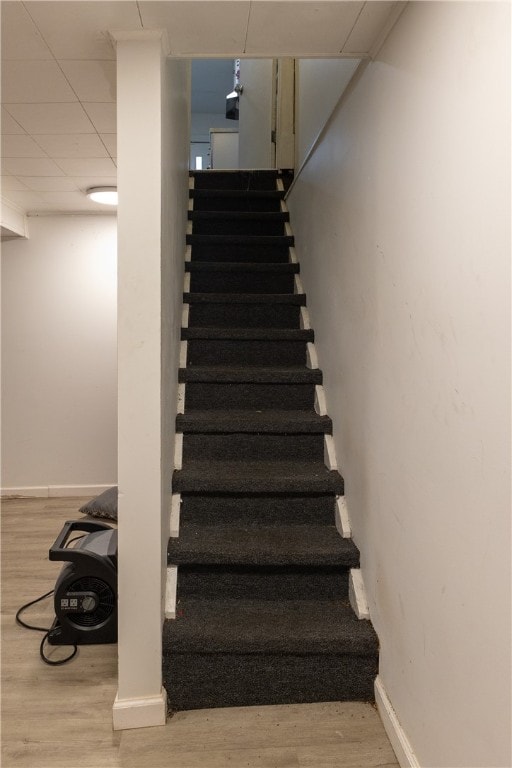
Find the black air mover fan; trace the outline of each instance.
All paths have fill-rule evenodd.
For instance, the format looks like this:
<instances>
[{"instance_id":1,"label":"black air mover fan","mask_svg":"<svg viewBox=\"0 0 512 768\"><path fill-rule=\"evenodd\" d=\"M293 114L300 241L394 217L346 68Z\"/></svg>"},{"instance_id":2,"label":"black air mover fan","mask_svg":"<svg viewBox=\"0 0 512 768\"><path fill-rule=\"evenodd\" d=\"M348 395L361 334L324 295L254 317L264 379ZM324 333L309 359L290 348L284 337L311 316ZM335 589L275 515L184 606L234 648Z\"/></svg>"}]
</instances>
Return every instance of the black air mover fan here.
<instances>
[{"instance_id":1,"label":"black air mover fan","mask_svg":"<svg viewBox=\"0 0 512 768\"><path fill-rule=\"evenodd\" d=\"M56 616L48 635L48 642L53 645L112 643L117 642L117 531L104 523L81 521L67 521L49 552L49 560L67 561L56 582L54 593L54 607ZM84 531L88 534L79 539L74 547L65 547L72 531Z\"/></svg>"}]
</instances>

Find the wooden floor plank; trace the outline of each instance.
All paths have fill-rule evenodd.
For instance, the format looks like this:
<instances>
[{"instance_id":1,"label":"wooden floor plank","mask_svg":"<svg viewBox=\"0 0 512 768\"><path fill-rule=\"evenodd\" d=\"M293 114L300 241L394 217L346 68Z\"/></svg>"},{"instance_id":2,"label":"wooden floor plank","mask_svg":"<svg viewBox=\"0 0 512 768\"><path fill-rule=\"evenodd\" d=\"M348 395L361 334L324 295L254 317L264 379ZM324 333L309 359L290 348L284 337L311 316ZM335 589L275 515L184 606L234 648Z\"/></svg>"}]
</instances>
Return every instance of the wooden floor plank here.
<instances>
[{"instance_id":1,"label":"wooden floor plank","mask_svg":"<svg viewBox=\"0 0 512 768\"><path fill-rule=\"evenodd\" d=\"M112 706L117 690L117 645L80 646L78 656L69 664L53 668L46 665L39 658L40 633L28 631L15 624L14 615L20 605L53 588L62 564L48 561L48 550L67 519L81 519L78 509L85 499L13 499L2 503L2 768L183 768L357 768L399 768L376 710L370 704L333 702L319 704L204 710L176 713L164 727L112 732ZM49 626L53 618L53 603L51 599L26 611L24 618L27 622ZM69 648L51 650L65 655Z\"/></svg>"}]
</instances>

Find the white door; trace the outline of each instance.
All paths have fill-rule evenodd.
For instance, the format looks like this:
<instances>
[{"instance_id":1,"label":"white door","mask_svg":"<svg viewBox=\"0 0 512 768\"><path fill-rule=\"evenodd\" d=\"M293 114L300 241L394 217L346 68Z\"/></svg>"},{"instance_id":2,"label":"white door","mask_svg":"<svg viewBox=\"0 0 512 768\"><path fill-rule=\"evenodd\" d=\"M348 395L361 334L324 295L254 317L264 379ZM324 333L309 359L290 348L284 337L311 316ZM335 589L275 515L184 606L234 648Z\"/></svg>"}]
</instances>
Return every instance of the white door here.
<instances>
[{"instance_id":1,"label":"white door","mask_svg":"<svg viewBox=\"0 0 512 768\"><path fill-rule=\"evenodd\" d=\"M272 140L273 118L273 93L274 71L272 59L242 59L240 66L240 83L243 88L239 103L239 167L243 169L262 169L275 167L275 161Z\"/></svg>"},{"instance_id":2,"label":"white door","mask_svg":"<svg viewBox=\"0 0 512 768\"><path fill-rule=\"evenodd\" d=\"M211 156L211 168L216 170L221 169L229 170L238 168L239 142L239 133L236 131L228 131L210 130Z\"/></svg>"}]
</instances>

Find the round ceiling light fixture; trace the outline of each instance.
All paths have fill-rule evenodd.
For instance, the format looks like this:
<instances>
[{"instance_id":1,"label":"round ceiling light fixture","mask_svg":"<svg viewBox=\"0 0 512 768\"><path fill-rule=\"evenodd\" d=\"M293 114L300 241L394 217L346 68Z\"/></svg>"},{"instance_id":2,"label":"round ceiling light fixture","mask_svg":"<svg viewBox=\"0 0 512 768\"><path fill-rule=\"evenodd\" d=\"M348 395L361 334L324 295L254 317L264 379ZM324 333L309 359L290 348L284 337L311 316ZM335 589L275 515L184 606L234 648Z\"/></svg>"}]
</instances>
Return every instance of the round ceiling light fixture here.
<instances>
[{"instance_id":1,"label":"round ceiling light fixture","mask_svg":"<svg viewBox=\"0 0 512 768\"><path fill-rule=\"evenodd\" d=\"M108 186L110 187L94 187L87 190L86 195L95 202L107 205L118 205L118 196L117 187Z\"/></svg>"}]
</instances>

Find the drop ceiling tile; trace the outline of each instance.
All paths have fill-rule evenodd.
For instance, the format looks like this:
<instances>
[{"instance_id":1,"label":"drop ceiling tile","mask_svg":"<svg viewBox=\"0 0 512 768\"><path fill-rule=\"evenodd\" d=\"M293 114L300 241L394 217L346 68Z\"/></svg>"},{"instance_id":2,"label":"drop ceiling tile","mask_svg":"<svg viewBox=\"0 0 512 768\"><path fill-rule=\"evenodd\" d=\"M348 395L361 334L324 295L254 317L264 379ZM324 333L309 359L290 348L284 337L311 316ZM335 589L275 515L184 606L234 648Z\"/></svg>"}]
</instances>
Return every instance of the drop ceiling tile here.
<instances>
[{"instance_id":1,"label":"drop ceiling tile","mask_svg":"<svg viewBox=\"0 0 512 768\"><path fill-rule=\"evenodd\" d=\"M116 133L116 104L108 103L94 103L84 102L83 106L98 133Z\"/></svg>"},{"instance_id":2,"label":"drop ceiling tile","mask_svg":"<svg viewBox=\"0 0 512 768\"><path fill-rule=\"evenodd\" d=\"M24 184L23 181L14 176L3 175L1 178L0 185L2 194L11 191L26 191L28 185Z\"/></svg>"},{"instance_id":3,"label":"drop ceiling tile","mask_svg":"<svg viewBox=\"0 0 512 768\"><path fill-rule=\"evenodd\" d=\"M24 6L21 2L1 2L1 48L3 61L10 60L52 60L52 54Z\"/></svg>"},{"instance_id":4,"label":"drop ceiling tile","mask_svg":"<svg viewBox=\"0 0 512 768\"><path fill-rule=\"evenodd\" d=\"M354 53L368 53L379 34L384 27L387 20L396 2L387 2L383 0L379 2L367 2L364 7L360 15L345 44L343 51L344 55L350 55Z\"/></svg>"},{"instance_id":5,"label":"drop ceiling tile","mask_svg":"<svg viewBox=\"0 0 512 768\"><path fill-rule=\"evenodd\" d=\"M66 192L61 191L47 192L41 192L40 197L44 202L57 204L62 203L67 205L73 202L80 204L89 201L85 194L75 188L74 190Z\"/></svg>"},{"instance_id":6,"label":"drop ceiling tile","mask_svg":"<svg viewBox=\"0 0 512 768\"><path fill-rule=\"evenodd\" d=\"M2 157L7 158L39 158L47 156L45 152L31 137L25 134L9 135L2 135L1 148L2 146Z\"/></svg>"},{"instance_id":7,"label":"drop ceiling tile","mask_svg":"<svg viewBox=\"0 0 512 768\"><path fill-rule=\"evenodd\" d=\"M30 134L59 134L82 133L95 133L94 128L81 105L77 103L33 104L4 104L10 115Z\"/></svg>"},{"instance_id":8,"label":"drop ceiling tile","mask_svg":"<svg viewBox=\"0 0 512 768\"><path fill-rule=\"evenodd\" d=\"M275 55L277 51L282 56L321 56L338 55L350 33L365 3L359 2L284 2L256 2L252 4L251 14L245 51L249 55Z\"/></svg>"},{"instance_id":9,"label":"drop ceiling tile","mask_svg":"<svg viewBox=\"0 0 512 768\"><path fill-rule=\"evenodd\" d=\"M77 184L71 179L67 177L23 177L23 183L30 189L37 192L60 192L77 191Z\"/></svg>"},{"instance_id":10,"label":"drop ceiling tile","mask_svg":"<svg viewBox=\"0 0 512 768\"><path fill-rule=\"evenodd\" d=\"M63 71L80 101L97 102L116 102L116 61L72 61L64 60L60 62Z\"/></svg>"},{"instance_id":11,"label":"drop ceiling tile","mask_svg":"<svg viewBox=\"0 0 512 768\"><path fill-rule=\"evenodd\" d=\"M4 102L13 103L73 102L78 100L76 96L59 67L55 61L4 61L2 65L2 98Z\"/></svg>"},{"instance_id":12,"label":"drop ceiling tile","mask_svg":"<svg viewBox=\"0 0 512 768\"><path fill-rule=\"evenodd\" d=\"M53 160L45 158L2 158L2 172L8 175L12 175L20 177L49 176L65 176L64 172L56 164Z\"/></svg>"},{"instance_id":13,"label":"drop ceiling tile","mask_svg":"<svg viewBox=\"0 0 512 768\"><path fill-rule=\"evenodd\" d=\"M67 176L89 176L108 177L116 174L116 168L113 162L110 158L100 159L65 159L54 160Z\"/></svg>"},{"instance_id":14,"label":"drop ceiling tile","mask_svg":"<svg viewBox=\"0 0 512 768\"><path fill-rule=\"evenodd\" d=\"M42 201L38 194L32 191L28 190L26 191L13 191L9 192L4 196L7 200L26 210L30 208L37 208Z\"/></svg>"},{"instance_id":15,"label":"drop ceiling tile","mask_svg":"<svg viewBox=\"0 0 512 768\"><path fill-rule=\"evenodd\" d=\"M100 137L103 143L111 156L111 157L116 158L117 156L117 134L109 134L101 133Z\"/></svg>"},{"instance_id":16,"label":"drop ceiling tile","mask_svg":"<svg viewBox=\"0 0 512 768\"><path fill-rule=\"evenodd\" d=\"M49 2L45 0L38 0L24 3L27 9L54 55L57 59L90 60L115 60L115 52L109 36L109 31L119 29L135 30L142 29L136 1L128 0L92 2L80 0L72 2Z\"/></svg>"},{"instance_id":17,"label":"drop ceiling tile","mask_svg":"<svg viewBox=\"0 0 512 768\"><path fill-rule=\"evenodd\" d=\"M6 136L8 134L21 134L26 133L21 126L7 111L7 110L2 107L2 136Z\"/></svg>"},{"instance_id":18,"label":"drop ceiling tile","mask_svg":"<svg viewBox=\"0 0 512 768\"><path fill-rule=\"evenodd\" d=\"M38 145L43 148L48 155L53 158L78 158L82 159L91 158L104 158L109 156L107 150L97 134L82 134L60 135L53 134L45 135L33 134L34 138Z\"/></svg>"},{"instance_id":19,"label":"drop ceiling tile","mask_svg":"<svg viewBox=\"0 0 512 768\"><path fill-rule=\"evenodd\" d=\"M2 135L17 134L24 134L25 132L23 129L2 106L1 117L1 131Z\"/></svg>"},{"instance_id":20,"label":"drop ceiling tile","mask_svg":"<svg viewBox=\"0 0 512 768\"><path fill-rule=\"evenodd\" d=\"M209 0L154 2L150 0L139 4L144 28L167 28L171 53L176 54L222 55L227 56L238 54L243 51L251 3L246 0L235 0L221 1L213 3Z\"/></svg>"},{"instance_id":21,"label":"drop ceiling tile","mask_svg":"<svg viewBox=\"0 0 512 768\"><path fill-rule=\"evenodd\" d=\"M117 179L115 175L110 177L96 176L74 177L71 179L82 192L84 192L88 189L98 186L117 186Z\"/></svg>"}]
</instances>

